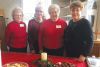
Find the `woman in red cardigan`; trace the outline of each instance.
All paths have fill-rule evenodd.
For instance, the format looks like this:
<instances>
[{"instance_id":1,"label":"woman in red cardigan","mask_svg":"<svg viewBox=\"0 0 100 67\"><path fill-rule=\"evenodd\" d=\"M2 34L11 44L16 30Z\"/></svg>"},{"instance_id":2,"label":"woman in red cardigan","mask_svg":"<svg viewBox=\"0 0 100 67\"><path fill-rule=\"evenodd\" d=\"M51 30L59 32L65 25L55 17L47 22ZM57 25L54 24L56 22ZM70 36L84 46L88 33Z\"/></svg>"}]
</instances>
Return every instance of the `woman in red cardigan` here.
<instances>
[{"instance_id":1,"label":"woman in red cardigan","mask_svg":"<svg viewBox=\"0 0 100 67\"><path fill-rule=\"evenodd\" d=\"M26 24L22 21L23 15L22 9L18 7L16 8L12 11L12 13L13 21L12 21L8 24L6 28L5 34L6 38L5 36L6 42L6 46L7 44L8 51L19 52L26 52L27 50L27 37L26 28Z\"/></svg>"},{"instance_id":2,"label":"woman in red cardigan","mask_svg":"<svg viewBox=\"0 0 100 67\"><path fill-rule=\"evenodd\" d=\"M48 9L50 17L50 19L45 20L42 24L40 29L39 36L39 46L41 51L45 51L46 52L50 55L54 55L61 56L63 55L63 42L64 30L67 26L66 22L60 18L59 19L60 10L59 6L57 4L53 4L51 5L50 5L49 9Z\"/></svg>"}]
</instances>

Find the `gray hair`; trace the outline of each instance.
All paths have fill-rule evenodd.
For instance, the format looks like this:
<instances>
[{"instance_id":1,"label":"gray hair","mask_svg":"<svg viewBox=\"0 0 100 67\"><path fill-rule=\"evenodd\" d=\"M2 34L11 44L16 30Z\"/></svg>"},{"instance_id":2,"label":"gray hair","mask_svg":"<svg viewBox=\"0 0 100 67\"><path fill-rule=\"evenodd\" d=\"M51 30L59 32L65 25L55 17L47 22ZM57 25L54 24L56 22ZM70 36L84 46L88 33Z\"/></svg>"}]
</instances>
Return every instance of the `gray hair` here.
<instances>
[{"instance_id":1,"label":"gray hair","mask_svg":"<svg viewBox=\"0 0 100 67\"><path fill-rule=\"evenodd\" d=\"M41 5L37 5L35 8L35 11L41 9L43 12L43 7Z\"/></svg>"},{"instance_id":2,"label":"gray hair","mask_svg":"<svg viewBox=\"0 0 100 67\"><path fill-rule=\"evenodd\" d=\"M43 14L43 19L45 19L45 15L43 10L44 10L43 6L39 3L35 8L34 18L36 15L37 10L42 10Z\"/></svg>"},{"instance_id":3,"label":"gray hair","mask_svg":"<svg viewBox=\"0 0 100 67\"><path fill-rule=\"evenodd\" d=\"M23 12L22 8L18 7L17 7L13 9L12 13L12 17L14 17L14 14L17 12L21 12L23 16Z\"/></svg>"},{"instance_id":4,"label":"gray hair","mask_svg":"<svg viewBox=\"0 0 100 67\"><path fill-rule=\"evenodd\" d=\"M59 5L55 4L53 4L49 6L48 10L49 14L52 9L57 9L57 13L60 13L60 9Z\"/></svg>"}]
</instances>

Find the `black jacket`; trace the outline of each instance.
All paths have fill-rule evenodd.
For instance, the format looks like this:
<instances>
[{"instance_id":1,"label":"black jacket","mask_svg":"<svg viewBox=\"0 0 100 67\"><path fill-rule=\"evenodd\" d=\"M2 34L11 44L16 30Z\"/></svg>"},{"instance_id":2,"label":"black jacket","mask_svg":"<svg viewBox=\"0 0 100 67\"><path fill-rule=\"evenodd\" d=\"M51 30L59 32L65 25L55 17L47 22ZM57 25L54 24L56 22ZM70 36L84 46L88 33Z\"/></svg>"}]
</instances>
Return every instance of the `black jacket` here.
<instances>
[{"instance_id":1,"label":"black jacket","mask_svg":"<svg viewBox=\"0 0 100 67\"><path fill-rule=\"evenodd\" d=\"M81 55L87 56L90 52L92 47L93 47L93 34L91 26L88 20L87 20L83 18L78 21L76 22L71 21L73 20L70 21L68 26L65 30L64 35L64 44L66 53L68 57L79 57Z\"/></svg>"}]
</instances>

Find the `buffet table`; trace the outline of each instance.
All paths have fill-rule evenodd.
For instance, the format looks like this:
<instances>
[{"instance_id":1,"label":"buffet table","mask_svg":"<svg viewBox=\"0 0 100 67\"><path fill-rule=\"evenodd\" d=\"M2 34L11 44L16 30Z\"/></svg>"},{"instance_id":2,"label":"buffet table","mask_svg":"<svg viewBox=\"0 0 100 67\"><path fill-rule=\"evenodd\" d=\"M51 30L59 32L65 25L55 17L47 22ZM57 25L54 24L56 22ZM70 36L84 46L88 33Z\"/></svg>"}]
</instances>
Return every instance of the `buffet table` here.
<instances>
[{"instance_id":1,"label":"buffet table","mask_svg":"<svg viewBox=\"0 0 100 67\"><path fill-rule=\"evenodd\" d=\"M29 67L38 67L34 64L31 63L34 61L35 61L40 58L40 55L38 54L25 53L21 53L7 52L2 52L2 63L3 65L10 62L16 62L20 61L21 62L25 62L29 64ZM67 58L55 56L48 56L48 59L52 61L53 63L62 62L67 62L72 63L76 65L76 67L87 67L87 64L84 62L80 62L76 60L71 58Z\"/></svg>"}]
</instances>

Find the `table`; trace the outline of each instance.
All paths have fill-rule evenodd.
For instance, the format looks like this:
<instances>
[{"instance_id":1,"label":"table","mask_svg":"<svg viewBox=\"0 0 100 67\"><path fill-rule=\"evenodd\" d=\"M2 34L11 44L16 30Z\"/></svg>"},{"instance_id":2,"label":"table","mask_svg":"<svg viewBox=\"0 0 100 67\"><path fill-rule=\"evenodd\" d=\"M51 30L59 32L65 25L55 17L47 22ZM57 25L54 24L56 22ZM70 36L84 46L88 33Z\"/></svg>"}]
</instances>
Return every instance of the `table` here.
<instances>
[{"instance_id":1,"label":"table","mask_svg":"<svg viewBox=\"0 0 100 67\"><path fill-rule=\"evenodd\" d=\"M32 61L34 61L40 58L40 55L38 54L26 53L22 53L8 52L2 52L2 64L6 64L6 63L19 61L28 63L29 65L29 67L38 67L36 65L32 64ZM87 66L86 62L80 62L74 59L70 58L61 57L57 56L48 56L49 60L50 60L54 63L61 62L68 62L72 63L76 65L76 67L87 67Z\"/></svg>"},{"instance_id":2,"label":"table","mask_svg":"<svg viewBox=\"0 0 100 67\"><path fill-rule=\"evenodd\" d=\"M96 57L100 57L100 40L94 40L94 45L92 50L91 55L95 55Z\"/></svg>"}]
</instances>

